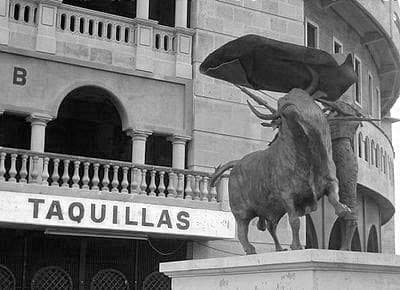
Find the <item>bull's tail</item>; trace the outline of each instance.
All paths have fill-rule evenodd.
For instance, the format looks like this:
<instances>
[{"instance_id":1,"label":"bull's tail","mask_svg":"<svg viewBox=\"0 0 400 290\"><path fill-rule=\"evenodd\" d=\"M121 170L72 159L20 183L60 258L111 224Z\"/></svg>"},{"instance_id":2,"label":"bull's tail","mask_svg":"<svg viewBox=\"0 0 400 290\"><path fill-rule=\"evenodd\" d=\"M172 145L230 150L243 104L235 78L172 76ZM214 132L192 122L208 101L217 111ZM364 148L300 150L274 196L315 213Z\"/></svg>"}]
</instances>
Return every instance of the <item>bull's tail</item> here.
<instances>
[{"instance_id":1,"label":"bull's tail","mask_svg":"<svg viewBox=\"0 0 400 290\"><path fill-rule=\"evenodd\" d=\"M210 182L210 186L213 187L214 187L216 182L218 181L220 177L225 171L234 167L238 161L239 160L233 160L223 165L219 165L216 169L211 178Z\"/></svg>"}]
</instances>

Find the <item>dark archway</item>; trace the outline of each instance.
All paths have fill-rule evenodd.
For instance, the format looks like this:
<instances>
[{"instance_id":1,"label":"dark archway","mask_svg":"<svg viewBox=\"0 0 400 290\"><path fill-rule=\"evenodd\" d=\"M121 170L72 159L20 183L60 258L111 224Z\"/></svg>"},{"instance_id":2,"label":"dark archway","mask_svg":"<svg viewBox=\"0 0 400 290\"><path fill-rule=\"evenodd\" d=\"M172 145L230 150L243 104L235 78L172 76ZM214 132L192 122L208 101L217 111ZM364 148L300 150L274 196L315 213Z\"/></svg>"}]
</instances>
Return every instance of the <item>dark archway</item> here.
<instances>
[{"instance_id":1,"label":"dark archway","mask_svg":"<svg viewBox=\"0 0 400 290\"><path fill-rule=\"evenodd\" d=\"M328 249L339 250L341 246L341 242L342 236L341 227L339 217L335 222L333 226L330 234L329 241Z\"/></svg>"},{"instance_id":2,"label":"dark archway","mask_svg":"<svg viewBox=\"0 0 400 290\"><path fill-rule=\"evenodd\" d=\"M117 109L112 101L112 97L106 90L96 87L90 86L86 86L74 90L66 96L59 108L57 118L47 125L45 151L50 152L91 157L125 161L131 161L131 140L122 130L122 125L120 116Z\"/></svg>"},{"instance_id":3,"label":"dark archway","mask_svg":"<svg viewBox=\"0 0 400 290\"><path fill-rule=\"evenodd\" d=\"M314 249L318 249L318 239L314 225L314 224L310 215L308 213L306 216L306 249L310 249L310 248Z\"/></svg>"},{"instance_id":4,"label":"dark archway","mask_svg":"<svg viewBox=\"0 0 400 290\"><path fill-rule=\"evenodd\" d=\"M357 251L361 252L361 245L359 233L358 228L356 228L356 229L353 236L351 244L351 251Z\"/></svg>"},{"instance_id":5,"label":"dark archway","mask_svg":"<svg viewBox=\"0 0 400 290\"><path fill-rule=\"evenodd\" d=\"M371 226L369 233L367 245L367 252L371 252L378 253L379 251L378 237L376 228L373 224L373 226Z\"/></svg>"}]
</instances>

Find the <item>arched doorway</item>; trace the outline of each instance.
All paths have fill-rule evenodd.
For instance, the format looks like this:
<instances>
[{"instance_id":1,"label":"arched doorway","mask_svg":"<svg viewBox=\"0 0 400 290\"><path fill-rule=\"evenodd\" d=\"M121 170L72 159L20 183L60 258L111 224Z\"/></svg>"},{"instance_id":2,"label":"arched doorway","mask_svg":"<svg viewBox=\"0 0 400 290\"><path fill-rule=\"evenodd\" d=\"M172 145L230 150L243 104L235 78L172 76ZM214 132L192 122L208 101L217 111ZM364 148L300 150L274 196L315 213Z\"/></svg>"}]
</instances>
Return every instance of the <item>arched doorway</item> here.
<instances>
[{"instance_id":1,"label":"arched doorway","mask_svg":"<svg viewBox=\"0 0 400 290\"><path fill-rule=\"evenodd\" d=\"M333 226L330 234L329 241L328 249L339 250L341 246L341 242L342 236L341 227L339 217L335 222Z\"/></svg>"},{"instance_id":2,"label":"arched doorway","mask_svg":"<svg viewBox=\"0 0 400 290\"><path fill-rule=\"evenodd\" d=\"M355 230L351 244L351 251L357 251L361 252L361 245L359 233L358 228L355 229L357 230Z\"/></svg>"},{"instance_id":3,"label":"arched doorway","mask_svg":"<svg viewBox=\"0 0 400 290\"><path fill-rule=\"evenodd\" d=\"M314 249L318 249L318 238L316 232L311 216L308 213L306 216L306 249L310 249L310 248Z\"/></svg>"},{"instance_id":4,"label":"arched doorway","mask_svg":"<svg viewBox=\"0 0 400 290\"><path fill-rule=\"evenodd\" d=\"M367 247L367 252L372 252L377 253L379 252L378 239L376 227L373 224L370 229L368 238Z\"/></svg>"},{"instance_id":5,"label":"arched doorway","mask_svg":"<svg viewBox=\"0 0 400 290\"><path fill-rule=\"evenodd\" d=\"M47 124L45 151L50 152L91 157L125 161L131 161L131 140L122 130L122 126L121 117L116 106L113 102L113 98L106 90L96 87L90 86L86 86L74 90L66 96L59 108L57 118Z\"/></svg>"}]
</instances>

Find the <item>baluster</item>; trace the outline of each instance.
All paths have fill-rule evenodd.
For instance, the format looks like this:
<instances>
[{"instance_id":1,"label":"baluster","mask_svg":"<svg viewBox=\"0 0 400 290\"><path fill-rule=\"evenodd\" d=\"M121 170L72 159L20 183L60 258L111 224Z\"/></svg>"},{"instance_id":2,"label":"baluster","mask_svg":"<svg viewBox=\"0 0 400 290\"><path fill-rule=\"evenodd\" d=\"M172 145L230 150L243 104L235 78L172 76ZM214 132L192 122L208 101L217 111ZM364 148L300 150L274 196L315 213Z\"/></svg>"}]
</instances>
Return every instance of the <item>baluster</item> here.
<instances>
[{"instance_id":1,"label":"baluster","mask_svg":"<svg viewBox=\"0 0 400 290\"><path fill-rule=\"evenodd\" d=\"M167 198L176 198L177 194L176 195L176 191L174 187L175 179L175 173L171 171L169 173L169 180L168 189L167 187L168 193Z\"/></svg>"},{"instance_id":2,"label":"baluster","mask_svg":"<svg viewBox=\"0 0 400 290\"><path fill-rule=\"evenodd\" d=\"M5 181L5 177L4 176L6 172L5 166L5 162L6 154L5 152L1 152L0 155L0 181Z\"/></svg>"},{"instance_id":3,"label":"baluster","mask_svg":"<svg viewBox=\"0 0 400 290\"><path fill-rule=\"evenodd\" d=\"M175 197L182 199L184 198L184 174L182 173L178 173L178 178L177 187L176 192L177 190L177 196Z\"/></svg>"},{"instance_id":4,"label":"baluster","mask_svg":"<svg viewBox=\"0 0 400 290\"><path fill-rule=\"evenodd\" d=\"M122 190L121 188L121 193L128 193L128 189L127 188L129 184L128 181L128 172L129 168L125 166L122 170L123 170L123 178L121 184Z\"/></svg>"},{"instance_id":5,"label":"baluster","mask_svg":"<svg viewBox=\"0 0 400 290\"><path fill-rule=\"evenodd\" d=\"M82 179L82 189L89 189L89 185L88 184L90 180L89 177L89 169L90 163L88 162L84 162L84 173Z\"/></svg>"},{"instance_id":6,"label":"baluster","mask_svg":"<svg viewBox=\"0 0 400 290\"><path fill-rule=\"evenodd\" d=\"M79 184L78 184L80 179L79 172L80 161L76 160L75 162L74 160L74 173L72 178L73 184L72 183L72 188L79 188Z\"/></svg>"},{"instance_id":7,"label":"baluster","mask_svg":"<svg viewBox=\"0 0 400 290\"><path fill-rule=\"evenodd\" d=\"M141 183L140 186L140 194L146 194L147 185L146 182L146 175L147 171L146 169L142 169Z\"/></svg>"},{"instance_id":8,"label":"baluster","mask_svg":"<svg viewBox=\"0 0 400 290\"><path fill-rule=\"evenodd\" d=\"M135 194L134 195L138 194L138 189L139 185L137 180L140 173L138 168L133 167L131 170L131 194Z\"/></svg>"},{"instance_id":9,"label":"baluster","mask_svg":"<svg viewBox=\"0 0 400 290\"><path fill-rule=\"evenodd\" d=\"M159 175L160 179L159 187L158 188L159 192L158 196L160 197L164 197L166 196L165 192L165 188L164 179L165 173L164 171L160 171Z\"/></svg>"},{"instance_id":10,"label":"baluster","mask_svg":"<svg viewBox=\"0 0 400 290\"><path fill-rule=\"evenodd\" d=\"M11 182L15 183L16 182L16 178L15 177L17 173L16 166L16 162L17 154L13 153L12 155L11 153L11 164L9 172L9 176L10 176L8 181Z\"/></svg>"},{"instance_id":11,"label":"baluster","mask_svg":"<svg viewBox=\"0 0 400 290\"><path fill-rule=\"evenodd\" d=\"M19 182L22 183L26 183L27 181L27 179L26 178L28 174L27 169L27 163L28 155L24 154L23 156L22 154L22 161L20 173L20 178Z\"/></svg>"},{"instance_id":12,"label":"baluster","mask_svg":"<svg viewBox=\"0 0 400 290\"><path fill-rule=\"evenodd\" d=\"M104 170L104 174L102 182L102 191L107 192L109 192L109 187L108 189L109 181L109 169L110 165L106 164L103 166Z\"/></svg>"},{"instance_id":13,"label":"baluster","mask_svg":"<svg viewBox=\"0 0 400 290\"><path fill-rule=\"evenodd\" d=\"M49 157L45 157L43 160L43 169L41 177L42 175L42 182L40 182L44 185L48 185L49 172L48 171Z\"/></svg>"},{"instance_id":14,"label":"baluster","mask_svg":"<svg viewBox=\"0 0 400 290\"><path fill-rule=\"evenodd\" d=\"M54 166L52 177L52 181L51 186L59 186L58 179L59 179L59 175L58 171L60 159L59 160L58 158L53 160L53 168Z\"/></svg>"},{"instance_id":15,"label":"baluster","mask_svg":"<svg viewBox=\"0 0 400 290\"><path fill-rule=\"evenodd\" d=\"M217 194L216 187L214 186L215 187L211 187L210 190L210 202L217 202L217 198L216 200Z\"/></svg>"},{"instance_id":16,"label":"baluster","mask_svg":"<svg viewBox=\"0 0 400 290\"><path fill-rule=\"evenodd\" d=\"M188 174L186 177L186 183L185 194L185 198L190 200L193 199L192 184L192 175Z\"/></svg>"},{"instance_id":17,"label":"baluster","mask_svg":"<svg viewBox=\"0 0 400 290\"><path fill-rule=\"evenodd\" d=\"M32 183L38 183L39 169L38 171L39 158L38 156L34 156L32 159L33 161L31 177L32 177L31 182Z\"/></svg>"},{"instance_id":18,"label":"baluster","mask_svg":"<svg viewBox=\"0 0 400 290\"><path fill-rule=\"evenodd\" d=\"M114 193L118 193L118 187L119 183L118 176L119 166L115 165L113 167L113 179L111 183L112 187L112 190L110 190Z\"/></svg>"},{"instance_id":19,"label":"baluster","mask_svg":"<svg viewBox=\"0 0 400 290\"><path fill-rule=\"evenodd\" d=\"M64 169L62 179L63 180L62 187L69 187L69 172L68 172L70 160L68 159L67 159L63 161L64 167Z\"/></svg>"},{"instance_id":20,"label":"baluster","mask_svg":"<svg viewBox=\"0 0 400 290\"><path fill-rule=\"evenodd\" d=\"M194 194L193 199L196 200L200 200L200 179L201 177L197 175L196 175L194 180L195 180L194 192L193 192Z\"/></svg>"},{"instance_id":21,"label":"baluster","mask_svg":"<svg viewBox=\"0 0 400 290\"><path fill-rule=\"evenodd\" d=\"M156 172L157 171L153 170L151 172L151 178L149 188L150 191L149 196L156 196L156 195L155 191L157 187L156 186L155 180Z\"/></svg>"},{"instance_id":22,"label":"baluster","mask_svg":"<svg viewBox=\"0 0 400 290\"><path fill-rule=\"evenodd\" d=\"M100 180L99 179L99 168L100 164L99 163L95 163L93 166L94 170L92 181L92 185L91 189L94 190L99 190L99 189L98 185Z\"/></svg>"},{"instance_id":23,"label":"baluster","mask_svg":"<svg viewBox=\"0 0 400 290\"><path fill-rule=\"evenodd\" d=\"M203 179L203 184L201 200L208 201L209 201L209 195L208 186L208 182L209 178L206 176L204 176Z\"/></svg>"}]
</instances>

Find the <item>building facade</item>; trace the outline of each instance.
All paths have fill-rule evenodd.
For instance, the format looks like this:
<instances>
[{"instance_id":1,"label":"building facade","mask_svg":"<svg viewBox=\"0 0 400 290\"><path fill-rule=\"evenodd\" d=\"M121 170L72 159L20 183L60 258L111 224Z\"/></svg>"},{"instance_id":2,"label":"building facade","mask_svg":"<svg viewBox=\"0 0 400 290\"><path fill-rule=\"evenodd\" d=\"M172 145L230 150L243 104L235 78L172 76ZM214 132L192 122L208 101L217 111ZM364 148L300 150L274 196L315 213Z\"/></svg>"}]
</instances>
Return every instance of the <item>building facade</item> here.
<instances>
[{"instance_id":1,"label":"building facade","mask_svg":"<svg viewBox=\"0 0 400 290\"><path fill-rule=\"evenodd\" d=\"M232 85L200 74L198 68L208 54L228 41L248 33L253 33L279 40L323 49L343 59L341 55L351 53L360 80L341 97L368 115L382 120L373 124L364 123L354 138L354 147L359 160L358 203L359 224L353 242L354 250L394 253L394 183L390 109L398 97L400 82L400 11L397 1L358 0L344 1L322 0L135 0L104 1L56 0L0 0L0 56L1 60L0 125L0 222L0 278L12 288L54 289L55 285L70 285L70 289L151 289L157 283L168 285L168 279L157 271L159 262L243 254L241 247L235 237L235 222L229 210L227 186L229 176L224 176L216 189L208 187L210 175L218 164L239 158L252 151L266 148L275 133L262 127L248 109L245 96ZM333 211L322 198L318 211L303 219L302 229L303 245L334 250L340 237ZM257 229L253 222L249 237L259 253L274 250L272 238ZM282 244L288 247L291 241L290 227L284 216L278 230ZM280 94L270 93L269 102L275 103Z\"/></svg>"}]
</instances>

